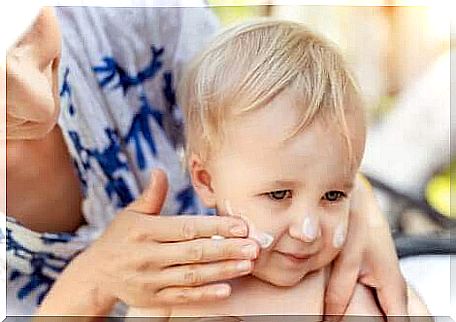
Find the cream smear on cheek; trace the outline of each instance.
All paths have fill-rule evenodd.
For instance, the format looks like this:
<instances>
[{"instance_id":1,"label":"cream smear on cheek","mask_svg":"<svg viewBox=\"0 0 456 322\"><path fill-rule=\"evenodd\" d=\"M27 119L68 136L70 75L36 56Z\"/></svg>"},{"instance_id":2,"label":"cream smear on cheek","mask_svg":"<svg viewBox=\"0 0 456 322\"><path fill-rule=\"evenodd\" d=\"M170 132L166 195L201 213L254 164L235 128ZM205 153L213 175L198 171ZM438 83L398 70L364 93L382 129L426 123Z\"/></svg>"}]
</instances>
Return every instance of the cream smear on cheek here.
<instances>
[{"instance_id":1,"label":"cream smear on cheek","mask_svg":"<svg viewBox=\"0 0 456 322\"><path fill-rule=\"evenodd\" d=\"M342 247L345 242L347 230L347 226L345 222L340 222L336 227L333 234L333 238L332 241L333 247L338 249Z\"/></svg>"},{"instance_id":2,"label":"cream smear on cheek","mask_svg":"<svg viewBox=\"0 0 456 322\"><path fill-rule=\"evenodd\" d=\"M249 232L247 237L257 241L262 249L266 249L272 245L274 239L273 236L256 228L249 220L249 219L244 216L238 212L234 212L230 202L225 199L223 203L224 203L225 212L230 216L236 216L241 218L247 223ZM214 235L211 239L224 239L224 236Z\"/></svg>"}]
</instances>

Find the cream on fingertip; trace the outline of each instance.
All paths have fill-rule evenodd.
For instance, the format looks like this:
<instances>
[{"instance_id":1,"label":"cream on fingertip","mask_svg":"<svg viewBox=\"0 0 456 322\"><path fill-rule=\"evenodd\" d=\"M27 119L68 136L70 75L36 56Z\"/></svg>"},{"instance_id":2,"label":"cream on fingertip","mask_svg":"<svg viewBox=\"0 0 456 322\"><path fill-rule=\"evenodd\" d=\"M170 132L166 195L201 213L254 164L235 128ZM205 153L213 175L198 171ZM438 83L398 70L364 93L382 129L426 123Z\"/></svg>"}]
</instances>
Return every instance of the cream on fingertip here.
<instances>
[{"instance_id":1,"label":"cream on fingertip","mask_svg":"<svg viewBox=\"0 0 456 322\"><path fill-rule=\"evenodd\" d=\"M265 249L271 246L273 242L274 238L269 234L262 232L257 232L256 230L252 230L252 232L250 235L251 238L256 240L259 244L262 249Z\"/></svg>"},{"instance_id":2,"label":"cream on fingertip","mask_svg":"<svg viewBox=\"0 0 456 322\"><path fill-rule=\"evenodd\" d=\"M265 232L263 232L255 228L251 222L244 216L238 213L235 214L231 205L229 201L225 199L223 202L226 213L230 216L236 216L241 218L247 223L248 229L249 230L248 237L257 241L260 247L260 248L265 249L271 246L274 240L273 236Z\"/></svg>"}]
</instances>

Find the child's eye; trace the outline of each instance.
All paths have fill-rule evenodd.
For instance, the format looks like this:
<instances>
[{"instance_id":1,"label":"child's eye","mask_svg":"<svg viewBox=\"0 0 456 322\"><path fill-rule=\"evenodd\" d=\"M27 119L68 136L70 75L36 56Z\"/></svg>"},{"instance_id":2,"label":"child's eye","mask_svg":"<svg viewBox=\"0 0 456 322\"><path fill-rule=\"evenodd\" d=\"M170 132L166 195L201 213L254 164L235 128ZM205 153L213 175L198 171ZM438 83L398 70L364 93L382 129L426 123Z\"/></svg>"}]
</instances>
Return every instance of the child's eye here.
<instances>
[{"instance_id":1,"label":"child's eye","mask_svg":"<svg viewBox=\"0 0 456 322\"><path fill-rule=\"evenodd\" d=\"M324 194L323 199L332 202L337 201L342 198L346 197L345 193L344 193L340 191L329 191Z\"/></svg>"},{"instance_id":2,"label":"child's eye","mask_svg":"<svg viewBox=\"0 0 456 322\"><path fill-rule=\"evenodd\" d=\"M279 190L277 191L267 192L268 197L273 200L281 200L289 198L291 198L291 190Z\"/></svg>"}]
</instances>

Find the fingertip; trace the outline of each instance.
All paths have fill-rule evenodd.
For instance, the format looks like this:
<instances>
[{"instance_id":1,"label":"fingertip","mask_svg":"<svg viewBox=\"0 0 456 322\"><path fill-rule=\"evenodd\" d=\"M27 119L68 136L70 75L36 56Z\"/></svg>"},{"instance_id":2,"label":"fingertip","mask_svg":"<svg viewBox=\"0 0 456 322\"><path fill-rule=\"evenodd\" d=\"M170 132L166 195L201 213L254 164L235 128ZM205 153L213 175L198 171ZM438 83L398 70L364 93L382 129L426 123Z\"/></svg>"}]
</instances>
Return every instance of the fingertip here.
<instances>
[{"instance_id":1,"label":"fingertip","mask_svg":"<svg viewBox=\"0 0 456 322\"><path fill-rule=\"evenodd\" d=\"M160 199L165 199L168 188L168 182L166 173L162 169L158 168L155 168L151 173L150 182L147 190L148 190L148 197Z\"/></svg>"},{"instance_id":2,"label":"fingertip","mask_svg":"<svg viewBox=\"0 0 456 322\"><path fill-rule=\"evenodd\" d=\"M217 285L215 290L214 295L218 298L225 298L230 296L231 294L231 286L228 284L219 284L221 285Z\"/></svg>"},{"instance_id":3,"label":"fingertip","mask_svg":"<svg viewBox=\"0 0 456 322\"><path fill-rule=\"evenodd\" d=\"M167 177L164 171L161 169L156 168L151 171L150 176L150 180L143 191L140 196L129 205L129 209L138 212L146 214L155 215L159 214L164 203L167 195L168 186Z\"/></svg>"},{"instance_id":4,"label":"fingertip","mask_svg":"<svg viewBox=\"0 0 456 322\"><path fill-rule=\"evenodd\" d=\"M160 168L154 168L151 172L150 176L150 180L151 186L155 187L157 186L161 186L168 183L167 178L167 176L164 170Z\"/></svg>"}]
</instances>

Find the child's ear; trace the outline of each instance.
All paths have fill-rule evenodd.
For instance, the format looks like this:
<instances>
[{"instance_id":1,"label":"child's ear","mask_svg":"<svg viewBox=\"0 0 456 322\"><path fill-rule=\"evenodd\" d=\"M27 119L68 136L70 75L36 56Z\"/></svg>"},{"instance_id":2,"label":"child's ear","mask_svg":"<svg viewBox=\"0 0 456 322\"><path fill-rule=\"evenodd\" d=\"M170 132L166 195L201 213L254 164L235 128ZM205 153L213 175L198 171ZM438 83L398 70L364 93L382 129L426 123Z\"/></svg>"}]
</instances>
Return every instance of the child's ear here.
<instances>
[{"instance_id":1,"label":"child's ear","mask_svg":"<svg viewBox=\"0 0 456 322\"><path fill-rule=\"evenodd\" d=\"M216 205L216 199L214 191L211 184L211 178L210 174L204 164L201 160L200 157L193 153L192 153L189 160L189 169L193 187L203 202L206 207L210 208L214 208Z\"/></svg>"}]
</instances>

